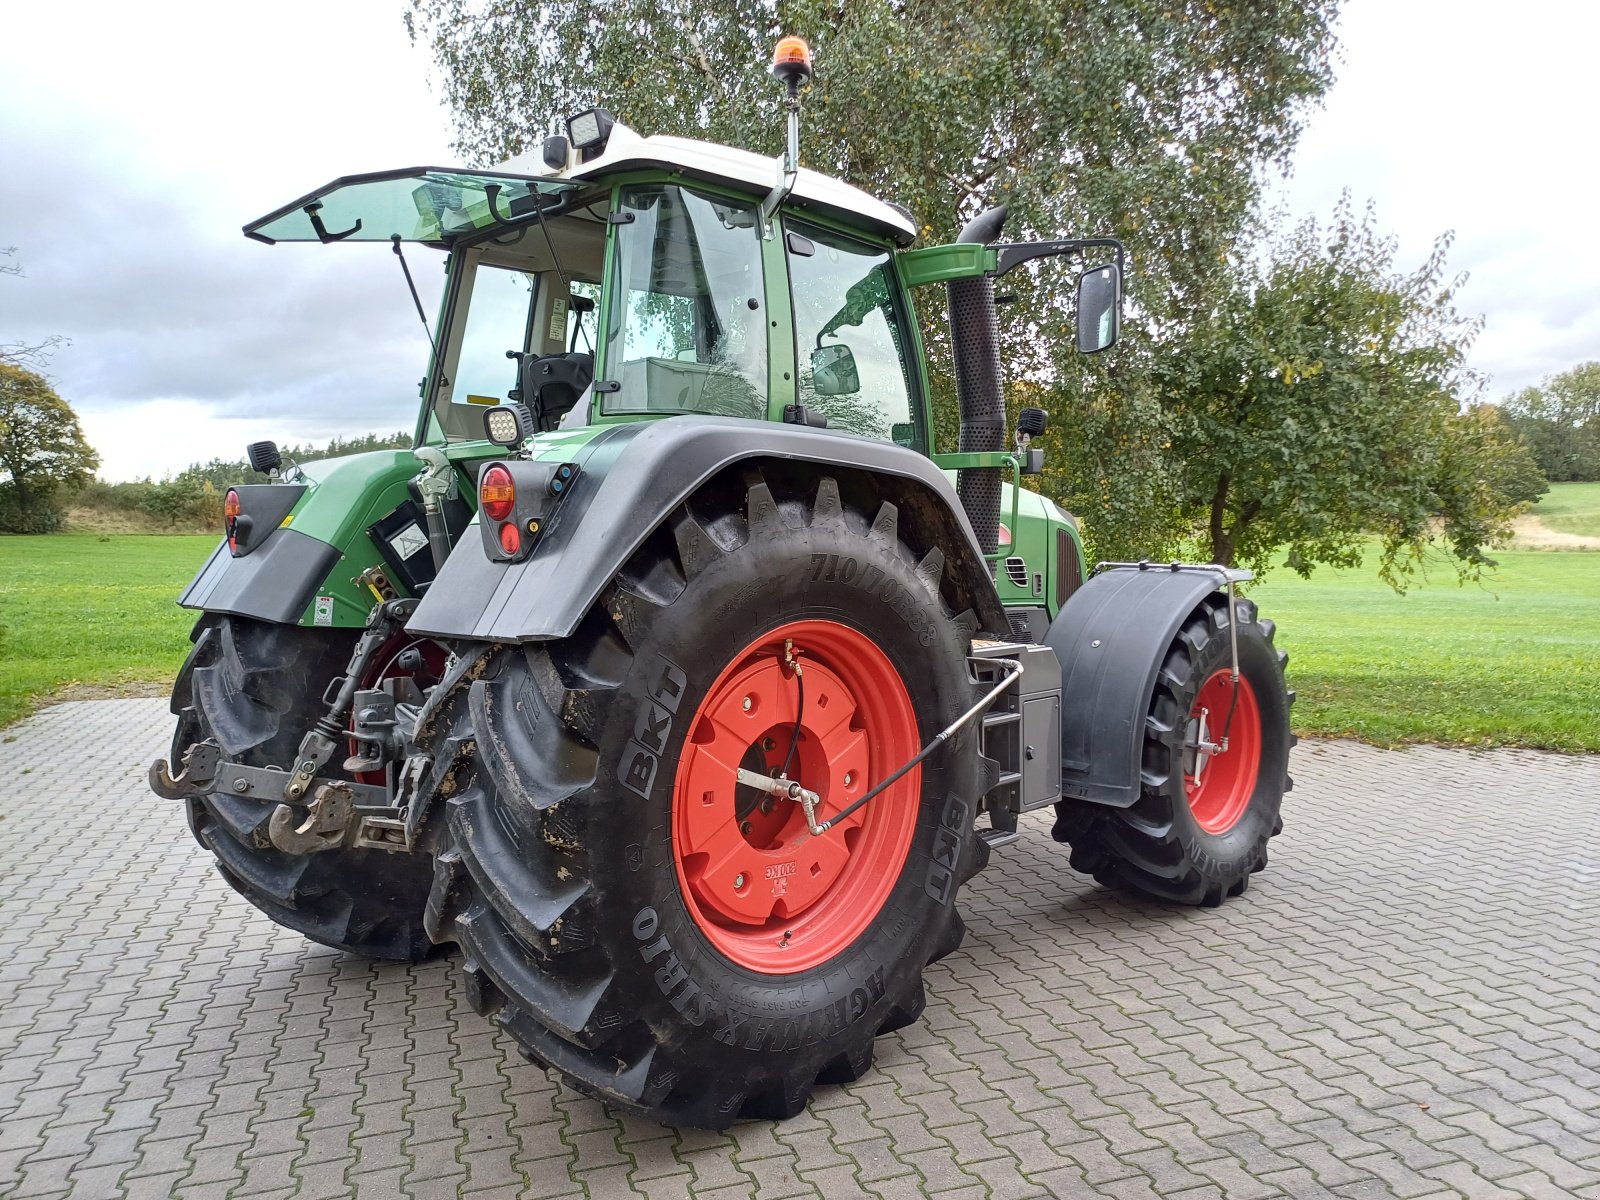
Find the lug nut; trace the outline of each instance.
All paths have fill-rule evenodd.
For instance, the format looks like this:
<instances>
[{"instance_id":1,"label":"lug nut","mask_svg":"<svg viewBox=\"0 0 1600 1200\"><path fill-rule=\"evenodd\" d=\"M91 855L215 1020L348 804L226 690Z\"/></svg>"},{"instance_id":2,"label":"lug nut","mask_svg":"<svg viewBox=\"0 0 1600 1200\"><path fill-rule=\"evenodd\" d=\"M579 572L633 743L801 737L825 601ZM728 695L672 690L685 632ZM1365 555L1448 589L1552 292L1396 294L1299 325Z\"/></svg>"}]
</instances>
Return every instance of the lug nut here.
<instances>
[{"instance_id":1,"label":"lug nut","mask_svg":"<svg viewBox=\"0 0 1600 1200\"><path fill-rule=\"evenodd\" d=\"M742 889L745 885L745 875L741 873L734 878L734 886L736 890Z\"/></svg>"},{"instance_id":2,"label":"lug nut","mask_svg":"<svg viewBox=\"0 0 1600 1200\"><path fill-rule=\"evenodd\" d=\"M744 711L748 712L752 710L753 706L753 701L751 697L747 696L742 700L742 707Z\"/></svg>"},{"instance_id":3,"label":"lug nut","mask_svg":"<svg viewBox=\"0 0 1600 1200\"><path fill-rule=\"evenodd\" d=\"M851 787L854 781L853 773L847 771L843 778L843 783L846 788Z\"/></svg>"}]
</instances>

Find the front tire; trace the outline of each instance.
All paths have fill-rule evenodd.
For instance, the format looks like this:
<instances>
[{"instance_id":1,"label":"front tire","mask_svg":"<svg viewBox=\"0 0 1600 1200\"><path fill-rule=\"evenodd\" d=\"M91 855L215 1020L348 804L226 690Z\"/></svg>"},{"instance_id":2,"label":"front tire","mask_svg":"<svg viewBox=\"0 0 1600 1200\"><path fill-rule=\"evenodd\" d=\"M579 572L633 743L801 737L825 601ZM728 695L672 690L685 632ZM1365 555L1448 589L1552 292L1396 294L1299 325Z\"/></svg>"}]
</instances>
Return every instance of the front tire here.
<instances>
[{"instance_id":1,"label":"front tire","mask_svg":"<svg viewBox=\"0 0 1600 1200\"><path fill-rule=\"evenodd\" d=\"M1245 891L1251 875L1268 865L1267 841L1282 830L1281 801L1292 784L1287 772L1288 753L1294 742L1288 722L1293 696L1283 681L1287 655L1273 647L1274 623L1259 619L1253 601L1237 600L1240 681L1237 701L1233 695L1228 605L1223 598L1210 598L1189 616L1166 651L1145 718L1141 795L1130 808L1119 809L1072 800L1058 802L1054 838L1071 846L1070 865L1103 883L1176 904L1214 906ZM1207 754L1192 743L1218 744L1226 728L1228 750Z\"/></svg>"},{"instance_id":2,"label":"front tire","mask_svg":"<svg viewBox=\"0 0 1600 1200\"><path fill-rule=\"evenodd\" d=\"M965 929L953 905L956 889L987 857L971 828L979 765L975 736L961 735L841 826L813 840L795 801L763 806L756 790L733 786L736 766L768 773L790 760L790 777L821 793L823 819L900 765L974 700L965 662L974 622L942 599L943 555L930 546L919 556L898 536L897 510L858 481L842 499L836 480L765 479L755 473L720 482L672 515L630 562L571 638L496 650L458 708L456 743L474 748L455 760L428 920L435 938L460 942L473 1004L509 1032L533 1060L558 1069L586 1094L672 1124L721 1129L740 1117L783 1118L802 1111L815 1083L853 1081L870 1067L875 1035L915 1022L924 1006L922 968L957 946ZM805 706L785 658L791 651L804 667Z\"/></svg>"},{"instance_id":3,"label":"front tire","mask_svg":"<svg viewBox=\"0 0 1600 1200\"><path fill-rule=\"evenodd\" d=\"M266 828L276 803L214 791L186 801L191 832L215 856L219 872L233 888L274 921L319 943L368 957L419 962L434 950L421 921L432 875L426 857L368 849L337 849L296 856L272 847ZM190 743L214 737L226 759L254 766L291 767L302 735L316 720L327 683L346 668L355 640L349 633L272 624L235 616L208 614L198 622L192 635L194 645L175 683L171 706L178 719L170 761L178 764ZM332 763L323 774L341 774Z\"/></svg>"}]
</instances>

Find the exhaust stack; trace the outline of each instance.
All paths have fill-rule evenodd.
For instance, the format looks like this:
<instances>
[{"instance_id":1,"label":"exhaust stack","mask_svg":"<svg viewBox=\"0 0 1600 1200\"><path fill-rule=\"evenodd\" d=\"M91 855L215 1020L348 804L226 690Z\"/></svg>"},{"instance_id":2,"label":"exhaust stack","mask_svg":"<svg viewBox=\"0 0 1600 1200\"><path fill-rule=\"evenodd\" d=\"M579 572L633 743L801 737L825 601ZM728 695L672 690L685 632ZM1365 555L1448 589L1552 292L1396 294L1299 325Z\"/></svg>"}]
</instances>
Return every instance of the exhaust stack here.
<instances>
[{"instance_id":1,"label":"exhaust stack","mask_svg":"<svg viewBox=\"0 0 1600 1200\"><path fill-rule=\"evenodd\" d=\"M947 284L949 315L960 417L958 450L962 452L1001 451L1006 449L1006 415L1004 403L994 278L985 276L954 280ZM1001 475L1000 468L967 468L957 472L957 492L984 554L994 553L998 545ZM998 239L1009 211L1004 205L986 210L963 226L957 242L988 244Z\"/></svg>"}]
</instances>

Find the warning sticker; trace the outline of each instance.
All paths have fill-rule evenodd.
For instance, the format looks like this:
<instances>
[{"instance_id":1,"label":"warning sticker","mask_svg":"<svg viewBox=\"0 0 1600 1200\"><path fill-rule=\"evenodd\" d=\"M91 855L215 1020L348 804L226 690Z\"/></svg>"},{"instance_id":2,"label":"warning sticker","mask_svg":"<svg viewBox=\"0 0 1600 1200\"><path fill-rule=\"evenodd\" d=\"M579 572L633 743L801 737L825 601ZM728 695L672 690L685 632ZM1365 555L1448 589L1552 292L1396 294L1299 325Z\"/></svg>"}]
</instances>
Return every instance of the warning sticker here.
<instances>
[{"instance_id":1,"label":"warning sticker","mask_svg":"<svg viewBox=\"0 0 1600 1200\"><path fill-rule=\"evenodd\" d=\"M316 596L314 607L314 625L319 626L331 626L333 622L333 610L334 598L330 596Z\"/></svg>"},{"instance_id":2,"label":"warning sticker","mask_svg":"<svg viewBox=\"0 0 1600 1200\"><path fill-rule=\"evenodd\" d=\"M408 559L428 546L427 538L415 521L403 527L390 537L390 544L401 559Z\"/></svg>"}]
</instances>

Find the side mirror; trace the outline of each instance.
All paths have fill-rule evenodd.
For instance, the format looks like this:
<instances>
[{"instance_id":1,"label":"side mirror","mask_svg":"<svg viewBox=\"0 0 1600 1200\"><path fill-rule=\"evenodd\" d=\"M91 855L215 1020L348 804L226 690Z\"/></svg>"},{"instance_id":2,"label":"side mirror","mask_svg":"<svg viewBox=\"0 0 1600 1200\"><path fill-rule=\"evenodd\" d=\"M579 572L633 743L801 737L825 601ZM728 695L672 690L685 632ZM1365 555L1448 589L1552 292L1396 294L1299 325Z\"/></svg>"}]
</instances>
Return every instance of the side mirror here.
<instances>
[{"instance_id":1,"label":"side mirror","mask_svg":"<svg viewBox=\"0 0 1600 1200\"><path fill-rule=\"evenodd\" d=\"M826 346L820 346L811 352L810 363L816 396L827 397L853 394L861 390L858 369L851 349L845 344L831 344Z\"/></svg>"},{"instance_id":2,"label":"side mirror","mask_svg":"<svg viewBox=\"0 0 1600 1200\"><path fill-rule=\"evenodd\" d=\"M1087 271L1078 279L1076 323L1078 350L1083 353L1098 353L1115 345L1119 335L1121 287L1120 271L1116 265L1107 264Z\"/></svg>"}]
</instances>

